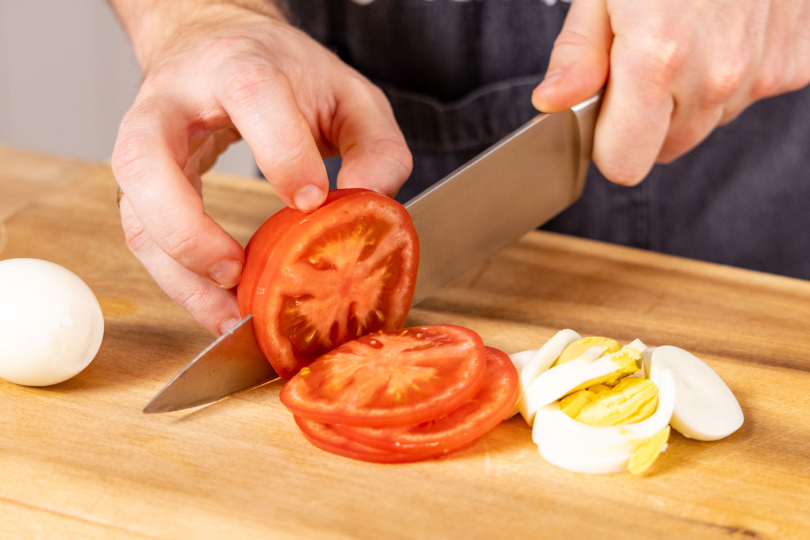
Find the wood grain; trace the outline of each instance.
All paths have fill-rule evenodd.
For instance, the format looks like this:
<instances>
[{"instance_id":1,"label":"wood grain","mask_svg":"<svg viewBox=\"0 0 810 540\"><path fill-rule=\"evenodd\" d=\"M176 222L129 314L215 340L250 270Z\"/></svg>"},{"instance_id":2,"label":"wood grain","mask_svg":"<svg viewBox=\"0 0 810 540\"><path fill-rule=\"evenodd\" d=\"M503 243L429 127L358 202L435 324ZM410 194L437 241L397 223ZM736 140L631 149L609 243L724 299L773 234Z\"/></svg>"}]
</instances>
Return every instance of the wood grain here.
<instances>
[{"instance_id":1,"label":"wood grain","mask_svg":"<svg viewBox=\"0 0 810 540\"><path fill-rule=\"evenodd\" d=\"M487 344L511 352L536 347L560 328L572 328L584 335L607 335L626 343L637 337L652 345L673 344L694 352L717 370L739 398L747 418L743 428L724 441L702 444L673 433L669 448L647 475L586 476L555 469L540 457L530 438L530 429L519 417L503 423L469 450L441 461L399 466L365 464L326 454L307 444L278 400L277 382L189 412L146 416L140 408L212 338L166 298L126 249L118 222L114 181L108 167L79 164L79 178L27 202L5 220L10 240L2 258L35 257L59 263L80 275L101 299L106 325L105 339L96 361L74 379L49 388L25 388L0 381L0 538L520 538L693 538L810 538L810 283L544 233L532 233L411 311L409 324L450 323L478 330ZM206 210L243 244L264 218L282 205L265 182L211 175L205 187ZM15 162L17 183L58 182L61 161L3 155ZM41 164L51 162L55 177L44 179ZM9 175L0 176L0 201L4 201Z\"/></svg>"}]
</instances>

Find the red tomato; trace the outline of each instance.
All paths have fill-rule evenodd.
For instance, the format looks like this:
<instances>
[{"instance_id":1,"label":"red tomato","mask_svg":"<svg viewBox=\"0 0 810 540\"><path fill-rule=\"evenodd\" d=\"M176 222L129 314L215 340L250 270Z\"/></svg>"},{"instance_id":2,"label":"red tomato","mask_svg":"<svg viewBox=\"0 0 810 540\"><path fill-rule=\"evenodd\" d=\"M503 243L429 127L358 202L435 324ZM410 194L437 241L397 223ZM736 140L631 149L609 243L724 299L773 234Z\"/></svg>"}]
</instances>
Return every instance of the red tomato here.
<instances>
[{"instance_id":1,"label":"red tomato","mask_svg":"<svg viewBox=\"0 0 810 540\"><path fill-rule=\"evenodd\" d=\"M486 351L481 339L474 331L457 326L437 325L411 328L395 332L377 332L347 343L323 356L288 382L280 393L281 402L295 415L322 423L372 427L407 426L444 416L472 398L480 389L484 381L486 362Z\"/></svg>"},{"instance_id":2,"label":"red tomato","mask_svg":"<svg viewBox=\"0 0 810 540\"><path fill-rule=\"evenodd\" d=\"M379 330L397 330L404 323L413 296L418 266L418 240L407 210L392 199L368 190L353 189L331 192L325 204L311 214L289 209L282 210L266 221L253 237L246 250L246 263L238 294L242 316L253 313L257 343L280 376L289 378L318 357L338 346L361 335Z\"/></svg>"},{"instance_id":3,"label":"red tomato","mask_svg":"<svg viewBox=\"0 0 810 540\"><path fill-rule=\"evenodd\" d=\"M507 355L499 350L487 347L487 361L485 381L478 393L469 401L447 415L437 419L410 426L401 427L367 428L338 425L332 426L338 433L355 442L386 451L419 455L457 447L476 440L500 423L511 411L519 397L518 376L517 370Z\"/></svg>"},{"instance_id":4,"label":"red tomato","mask_svg":"<svg viewBox=\"0 0 810 540\"><path fill-rule=\"evenodd\" d=\"M410 453L410 454L391 452L376 449L350 440L336 432L331 426L297 417L295 417L295 421L305 438L316 447L328 452L345 457L362 461L378 463L406 463L438 458L466 449L475 444L475 440L460 447L451 449L421 454Z\"/></svg>"}]
</instances>

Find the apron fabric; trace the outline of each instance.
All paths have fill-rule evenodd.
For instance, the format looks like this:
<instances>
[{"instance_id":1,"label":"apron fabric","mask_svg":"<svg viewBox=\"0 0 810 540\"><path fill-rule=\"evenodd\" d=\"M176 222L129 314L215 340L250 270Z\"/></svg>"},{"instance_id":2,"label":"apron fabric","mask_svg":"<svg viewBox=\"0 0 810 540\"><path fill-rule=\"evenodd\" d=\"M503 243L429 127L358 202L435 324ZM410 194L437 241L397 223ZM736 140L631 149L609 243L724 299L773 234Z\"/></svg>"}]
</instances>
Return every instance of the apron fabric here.
<instances>
[{"instance_id":1,"label":"apron fabric","mask_svg":"<svg viewBox=\"0 0 810 540\"><path fill-rule=\"evenodd\" d=\"M414 157L414 171L396 198L404 203L535 116L529 96L546 71L553 42L562 27L569 4L547 0L288 0L288 13L294 22L382 88L388 98ZM642 183L632 188L610 183L591 165L582 198L542 228L547 230L810 280L810 86L799 91L757 102L732 123L718 128L697 148L669 165L657 165ZM334 177L334 163L327 166Z\"/></svg>"}]
</instances>

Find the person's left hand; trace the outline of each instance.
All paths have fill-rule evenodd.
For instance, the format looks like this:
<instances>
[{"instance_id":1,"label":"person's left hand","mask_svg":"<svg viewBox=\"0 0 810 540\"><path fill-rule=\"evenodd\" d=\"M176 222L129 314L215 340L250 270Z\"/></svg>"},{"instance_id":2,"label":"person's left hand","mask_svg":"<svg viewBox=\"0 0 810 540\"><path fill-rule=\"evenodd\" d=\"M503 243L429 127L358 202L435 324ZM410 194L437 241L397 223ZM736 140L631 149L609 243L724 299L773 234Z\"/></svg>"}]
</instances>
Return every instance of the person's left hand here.
<instances>
[{"instance_id":1,"label":"person's left hand","mask_svg":"<svg viewBox=\"0 0 810 540\"><path fill-rule=\"evenodd\" d=\"M810 4L807 0L638 0L574 0L563 28L555 43L545 81L533 92L533 103L540 111L551 112L567 109L593 95L607 83L604 100L595 131L593 161L609 180L624 185L635 185L648 174L654 163L669 163L695 147L719 125L730 122L754 101L803 88L810 82Z\"/></svg>"}]
</instances>

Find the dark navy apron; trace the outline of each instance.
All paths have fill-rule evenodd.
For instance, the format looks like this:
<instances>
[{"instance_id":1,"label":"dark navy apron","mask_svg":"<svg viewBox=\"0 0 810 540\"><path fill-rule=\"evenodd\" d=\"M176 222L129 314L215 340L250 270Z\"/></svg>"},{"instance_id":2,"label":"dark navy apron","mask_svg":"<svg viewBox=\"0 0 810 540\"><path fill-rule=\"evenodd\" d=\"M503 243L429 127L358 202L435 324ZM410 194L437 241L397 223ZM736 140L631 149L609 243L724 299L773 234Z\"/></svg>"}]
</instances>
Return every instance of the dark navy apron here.
<instances>
[{"instance_id":1,"label":"dark navy apron","mask_svg":"<svg viewBox=\"0 0 810 540\"><path fill-rule=\"evenodd\" d=\"M414 172L396 198L404 203L536 115L530 101L531 93L546 71L553 42L561 27L570 4L546 0L287 0L290 17L297 24L381 87L386 93L414 157ZM644 183L630 188L609 183L592 165L582 199L545 226L549 230L678 255L803 278L810 279L810 86L800 91L755 103L731 124L719 128L695 150L671 164L656 166Z\"/></svg>"}]
</instances>

